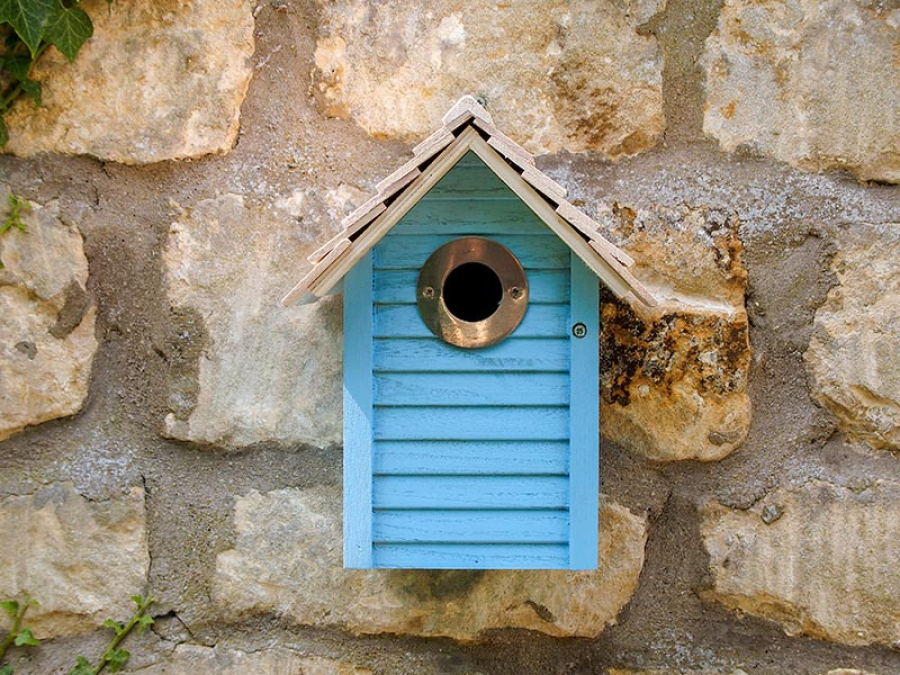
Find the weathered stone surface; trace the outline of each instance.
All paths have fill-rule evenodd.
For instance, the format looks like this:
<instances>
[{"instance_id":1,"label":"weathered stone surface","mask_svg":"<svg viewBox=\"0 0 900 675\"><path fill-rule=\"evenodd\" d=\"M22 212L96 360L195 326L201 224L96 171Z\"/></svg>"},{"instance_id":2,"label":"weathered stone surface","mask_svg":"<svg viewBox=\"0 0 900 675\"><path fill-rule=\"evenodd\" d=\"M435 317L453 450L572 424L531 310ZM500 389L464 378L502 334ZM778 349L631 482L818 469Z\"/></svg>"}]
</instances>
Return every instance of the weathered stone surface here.
<instances>
[{"instance_id":1,"label":"weathered stone surface","mask_svg":"<svg viewBox=\"0 0 900 675\"><path fill-rule=\"evenodd\" d=\"M171 657L164 662L133 671L147 675L243 675L250 673L265 675L371 675L372 671L343 661L318 657L302 656L287 649L273 648L250 652L233 649L215 648L185 644L177 645Z\"/></svg>"},{"instance_id":2,"label":"weathered stone surface","mask_svg":"<svg viewBox=\"0 0 900 675\"><path fill-rule=\"evenodd\" d=\"M467 93L483 95L496 124L534 153L598 151L613 159L653 147L665 126L662 108L662 61L655 39L639 28L664 7L664 0L643 0L625 5L611 0L580 2L475 3L458 0L421 2L347 0L323 3L316 54L316 95L324 114L353 119L373 135L412 140L429 133L458 98Z\"/></svg>"},{"instance_id":3,"label":"weathered stone surface","mask_svg":"<svg viewBox=\"0 0 900 675\"><path fill-rule=\"evenodd\" d=\"M283 225L282 214L248 208L238 194L200 201L172 224L164 255L168 298L174 307L194 313L204 325L209 338L196 370L172 374L170 390L170 412L165 421L167 435L184 440L238 446L268 441L286 444L306 443L321 446L340 441L342 432L341 347L341 301L330 298L310 306L283 308L278 301L295 283L305 250ZM286 197L285 208L297 208L297 194Z\"/></svg>"},{"instance_id":4,"label":"weathered stone surface","mask_svg":"<svg viewBox=\"0 0 900 675\"><path fill-rule=\"evenodd\" d=\"M729 454L743 442L749 430L751 411L747 390L751 360L748 319L743 304L748 275L741 261L741 247L735 218L707 209L656 209L637 212L617 205L602 210L597 218L613 240L636 259L635 274L651 288L661 305L639 317L628 305L605 293L601 305L601 430L605 437L649 458L661 461L692 459L713 461Z\"/></svg>"},{"instance_id":5,"label":"weathered stone surface","mask_svg":"<svg viewBox=\"0 0 900 675\"><path fill-rule=\"evenodd\" d=\"M0 571L0 598L20 597L25 592L41 603L29 610L27 623L40 639L85 632L99 626L108 618L127 619L134 608L129 596L144 593L150 561L147 540L144 490L134 487L123 495L107 501L91 501L81 496L69 484L57 484L40 489L33 495L0 497Z\"/></svg>"},{"instance_id":6,"label":"weathered stone surface","mask_svg":"<svg viewBox=\"0 0 900 675\"><path fill-rule=\"evenodd\" d=\"M30 100L19 100L8 119L11 140L6 149L23 157L44 151L92 155L101 159L136 164L227 152L237 137L241 105L253 71L249 59L254 51L252 1L222 2L215 0L170 0L118 3L109 10L104 0L88 0L84 5L95 25L94 36L84 45L72 66L54 49L48 50L33 73L43 84L42 107L36 109Z\"/></svg>"},{"instance_id":7,"label":"weathered stone surface","mask_svg":"<svg viewBox=\"0 0 900 675\"><path fill-rule=\"evenodd\" d=\"M0 441L28 426L76 413L87 398L92 361L98 345L94 333L96 312L86 292L88 265L83 249L83 240L76 228L60 222L56 203L45 206L33 203L22 218L26 232L13 228L0 236L0 314L3 318L0 322ZM9 191L0 183L0 221L5 220Z\"/></svg>"},{"instance_id":8,"label":"weathered stone surface","mask_svg":"<svg viewBox=\"0 0 900 675\"><path fill-rule=\"evenodd\" d=\"M838 282L816 314L814 327L805 359L812 380L814 397L837 416L841 428L847 435L880 449L900 450L900 369L897 364L900 353L900 224L877 225L855 225L839 233L839 249L832 263Z\"/></svg>"},{"instance_id":9,"label":"weathered stone surface","mask_svg":"<svg viewBox=\"0 0 900 675\"><path fill-rule=\"evenodd\" d=\"M853 172L862 179L900 182L900 102L896 84L900 79L900 13L894 4L870 0L726 0L715 32L708 38L704 58L707 95L703 130L717 139L725 150L734 150L741 145L808 170L843 168Z\"/></svg>"},{"instance_id":10,"label":"weathered stone surface","mask_svg":"<svg viewBox=\"0 0 900 675\"><path fill-rule=\"evenodd\" d=\"M613 668L608 670L607 675L747 675L746 671L740 668L720 667L712 668L690 669L682 669L678 668L672 669L660 669L638 670L623 669Z\"/></svg>"},{"instance_id":11,"label":"weathered stone surface","mask_svg":"<svg viewBox=\"0 0 900 675\"><path fill-rule=\"evenodd\" d=\"M715 600L731 608L779 622L788 635L806 634L851 645L900 644L900 571L896 564L900 550L897 515L900 504L900 483L878 482L862 490L849 489L814 480L800 487L777 489L748 511L734 510L715 503L703 507L702 536L711 561L712 587L702 595L708 600Z\"/></svg>"},{"instance_id":12,"label":"weathered stone surface","mask_svg":"<svg viewBox=\"0 0 900 675\"><path fill-rule=\"evenodd\" d=\"M635 590L643 563L647 521L630 513L626 508L602 500L600 515L600 568L589 572L549 571L475 571L351 570L342 568L341 504L339 489L322 487L306 490L286 489L263 494L252 492L238 500L235 513L236 547L219 555L212 596L227 618L254 613L277 613L304 625L333 626L363 634L396 633L474 640L486 629L507 627L524 628L558 636L595 636L611 623Z\"/></svg>"}]
</instances>

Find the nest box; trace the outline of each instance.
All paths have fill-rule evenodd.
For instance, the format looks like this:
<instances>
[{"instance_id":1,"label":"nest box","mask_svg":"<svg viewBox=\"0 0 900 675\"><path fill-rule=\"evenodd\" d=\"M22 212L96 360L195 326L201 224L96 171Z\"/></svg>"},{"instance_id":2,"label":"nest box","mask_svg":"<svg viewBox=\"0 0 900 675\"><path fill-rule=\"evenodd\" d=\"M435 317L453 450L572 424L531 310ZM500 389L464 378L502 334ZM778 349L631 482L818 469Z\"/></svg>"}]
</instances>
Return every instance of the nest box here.
<instances>
[{"instance_id":1,"label":"nest box","mask_svg":"<svg viewBox=\"0 0 900 675\"><path fill-rule=\"evenodd\" d=\"M284 299L286 306L344 290L344 564L354 568L595 568L598 560L598 276L616 295L652 306L654 300L628 270L633 261L600 235L597 224L565 200L566 190L535 168L532 156L493 126L490 116L472 97L463 97L445 117L443 126L414 148L414 158L377 184L378 193L343 220L344 230L309 257L312 269Z\"/></svg>"}]
</instances>

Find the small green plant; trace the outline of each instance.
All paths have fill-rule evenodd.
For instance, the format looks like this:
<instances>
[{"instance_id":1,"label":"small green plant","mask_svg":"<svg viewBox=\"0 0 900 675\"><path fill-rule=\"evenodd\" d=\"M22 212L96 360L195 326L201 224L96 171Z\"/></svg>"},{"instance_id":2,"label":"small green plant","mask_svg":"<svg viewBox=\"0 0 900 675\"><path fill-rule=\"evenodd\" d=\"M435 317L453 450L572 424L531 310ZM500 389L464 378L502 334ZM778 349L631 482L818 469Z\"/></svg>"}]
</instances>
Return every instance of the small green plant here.
<instances>
[{"instance_id":1,"label":"small green plant","mask_svg":"<svg viewBox=\"0 0 900 675\"><path fill-rule=\"evenodd\" d=\"M15 227L18 231L25 232L26 230L25 226L21 219L23 212L27 212L31 210L30 204L26 201L19 198L10 192L8 196L9 211L7 215L0 226L0 235ZM5 267L0 259L0 270ZM0 675L4 675L1 671Z\"/></svg>"},{"instance_id":2,"label":"small green plant","mask_svg":"<svg viewBox=\"0 0 900 675\"><path fill-rule=\"evenodd\" d=\"M0 608L12 619L12 626L7 636L0 644L0 664L3 660L8 649L12 646L33 646L39 644L31 629L23 625L25 615L29 608L39 604L26 594L21 600L10 600L0 601ZM0 665L0 668L0 675L12 675L13 671L12 665Z\"/></svg>"},{"instance_id":3,"label":"small green plant","mask_svg":"<svg viewBox=\"0 0 900 675\"><path fill-rule=\"evenodd\" d=\"M70 675L99 675L108 665L112 673L116 673L122 670L127 664L131 654L119 646L133 629L137 628L139 633L151 626L155 622L147 610L156 599L149 595L145 598L141 596L133 596L132 600L136 603L137 609L127 624L109 619L103 625L114 630L115 634L106 650L95 666L83 655L77 655L75 667L70 671ZM6 675L1 670L0 675Z\"/></svg>"},{"instance_id":4,"label":"small green plant","mask_svg":"<svg viewBox=\"0 0 900 675\"><path fill-rule=\"evenodd\" d=\"M37 60L51 45L55 46L71 64L84 43L93 33L93 24L89 16L80 6L80 0L0 0L0 41L3 47L0 56L0 146L5 146L9 140L5 117L15 100L22 95L30 96L37 106L41 106L41 83L30 76Z\"/></svg>"}]
</instances>

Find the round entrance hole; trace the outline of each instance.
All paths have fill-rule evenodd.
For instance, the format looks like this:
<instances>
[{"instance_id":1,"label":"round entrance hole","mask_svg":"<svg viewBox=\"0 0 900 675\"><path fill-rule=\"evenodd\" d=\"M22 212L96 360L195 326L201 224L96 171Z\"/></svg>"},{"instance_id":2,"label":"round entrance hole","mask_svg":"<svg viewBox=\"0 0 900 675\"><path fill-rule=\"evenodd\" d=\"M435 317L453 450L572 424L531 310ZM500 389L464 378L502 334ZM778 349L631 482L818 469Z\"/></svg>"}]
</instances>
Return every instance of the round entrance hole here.
<instances>
[{"instance_id":1,"label":"round entrance hole","mask_svg":"<svg viewBox=\"0 0 900 675\"><path fill-rule=\"evenodd\" d=\"M499 307L503 298L503 288L497 273L487 265L476 262L469 262L458 266L450 272L444 283L442 293L447 310L460 320L471 322L483 321L493 315Z\"/></svg>"}]
</instances>

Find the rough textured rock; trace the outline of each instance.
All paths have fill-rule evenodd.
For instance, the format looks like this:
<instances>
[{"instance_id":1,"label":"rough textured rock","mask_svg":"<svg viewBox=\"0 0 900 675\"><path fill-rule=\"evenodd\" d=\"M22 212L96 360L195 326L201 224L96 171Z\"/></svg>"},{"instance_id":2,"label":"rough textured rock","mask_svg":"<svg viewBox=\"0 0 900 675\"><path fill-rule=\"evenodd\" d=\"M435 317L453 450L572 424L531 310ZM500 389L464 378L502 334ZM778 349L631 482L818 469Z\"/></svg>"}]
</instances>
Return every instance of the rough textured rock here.
<instances>
[{"instance_id":1,"label":"rough textured rock","mask_svg":"<svg viewBox=\"0 0 900 675\"><path fill-rule=\"evenodd\" d=\"M617 205L602 210L598 218L613 240L636 259L635 274L651 288L661 305L640 317L626 304L605 293L601 304L601 430L604 436L639 454L660 461L691 459L716 460L728 455L744 441L749 429L751 413L747 390L751 360L748 319L743 304L748 275L741 261L742 246L737 234L737 219L716 211L688 208L635 211Z\"/></svg>"},{"instance_id":2,"label":"rough textured rock","mask_svg":"<svg viewBox=\"0 0 900 675\"><path fill-rule=\"evenodd\" d=\"M863 441L875 448L900 450L900 372L897 359L900 352L900 224L877 225L853 225L839 233L839 249L832 263L838 282L816 314L813 331L805 358L813 383L813 395L838 417L841 429L850 437Z\"/></svg>"},{"instance_id":3,"label":"rough textured rock","mask_svg":"<svg viewBox=\"0 0 900 675\"><path fill-rule=\"evenodd\" d=\"M600 515L600 569L588 572L550 571L487 571L347 570L342 567L340 494L337 488L315 488L305 491L289 489L262 494L252 492L238 500L235 513L236 548L218 555L213 597L226 616L275 612L303 625L332 626L364 634L395 633L474 640L486 629L507 627L524 628L558 636L595 636L612 623L635 589L643 562L648 523L622 507L603 500Z\"/></svg>"},{"instance_id":4,"label":"rough textured rock","mask_svg":"<svg viewBox=\"0 0 900 675\"><path fill-rule=\"evenodd\" d=\"M715 32L708 38L704 58L707 95L703 130L717 139L725 150L734 150L741 145L808 170L843 168L852 171L862 179L900 182L900 98L896 95L900 69L900 13L895 4L869 0L726 0Z\"/></svg>"},{"instance_id":5,"label":"rough textured rock","mask_svg":"<svg viewBox=\"0 0 900 675\"><path fill-rule=\"evenodd\" d=\"M358 667L346 662L318 657L303 656L286 649L273 648L250 652L233 649L215 648L185 644L176 647L171 657L164 662L133 671L147 675L243 675L247 673L270 675L371 675L371 670Z\"/></svg>"},{"instance_id":6,"label":"rough textured rock","mask_svg":"<svg viewBox=\"0 0 900 675\"><path fill-rule=\"evenodd\" d=\"M30 101L20 100L7 120L10 127L10 142L6 150L25 157L42 151L92 155L102 159L135 164L228 152L237 137L241 104L246 93L252 72L249 60L254 51L252 1L222 2L215 0L164 0L150 3L136 2L118 3L109 10L104 0L89 0L83 4L95 23L94 36L84 45L72 66L54 48L46 52L33 75L43 83L42 107L36 109Z\"/></svg>"},{"instance_id":7,"label":"rough textured rock","mask_svg":"<svg viewBox=\"0 0 900 675\"><path fill-rule=\"evenodd\" d=\"M849 489L814 480L800 487L775 490L748 511L738 511L713 502L703 508L702 536L711 561L712 586L703 597L720 602L725 606L778 622L789 635L805 634L851 645L885 644L894 646L900 642L900 570L895 563L900 553L896 517L900 503L900 483L877 482L865 488Z\"/></svg>"},{"instance_id":8,"label":"rough textured rock","mask_svg":"<svg viewBox=\"0 0 900 675\"><path fill-rule=\"evenodd\" d=\"M173 371L170 380L170 412L165 421L167 435L184 440L241 447L266 440L284 444L308 443L322 447L342 440L341 343L341 301L333 297L310 306L283 308L278 301L298 279L298 260L304 259L304 250L280 220L281 214L251 209L238 194L200 201L172 224L164 255L168 297L173 306L198 318L208 335L208 345L196 356L199 360L182 371ZM295 208L298 195L288 198Z\"/></svg>"},{"instance_id":9,"label":"rough textured rock","mask_svg":"<svg viewBox=\"0 0 900 675\"><path fill-rule=\"evenodd\" d=\"M28 426L76 413L87 398L92 361L98 345L94 335L96 311L87 294L88 264L84 254L82 237L75 227L61 223L55 202L44 206L32 202L29 211L23 213L24 233L14 227L0 237L0 316L4 317L0 323L0 441ZM6 218L9 193L5 186L0 183L0 222Z\"/></svg>"},{"instance_id":10,"label":"rough textured rock","mask_svg":"<svg viewBox=\"0 0 900 675\"><path fill-rule=\"evenodd\" d=\"M420 3L347 0L324 3L316 52L316 95L324 114L353 119L371 134L411 140L431 132L445 111L464 93L482 95L497 125L534 153L598 151L613 159L653 147L665 127L662 108L662 61L655 39L640 28L665 6L665 0L643 0L625 5L611 0L580 2L473 3L462 0Z\"/></svg>"},{"instance_id":11,"label":"rough textured rock","mask_svg":"<svg viewBox=\"0 0 900 675\"><path fill-rule=\"evenodd\" d=\"M150 561L147 541L144 490L133 487L123 495L107 501L89 501L67 484L55 484L30 495L0 497L0 570L0 597L7 598L29 594L41 604L29 610L27 624L34 629L37 638L47 638L89 631L99 626L108 618L127 619L134 608L129 596L144 593Z\"/></svg>"}]
</instances>

